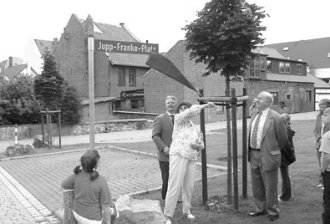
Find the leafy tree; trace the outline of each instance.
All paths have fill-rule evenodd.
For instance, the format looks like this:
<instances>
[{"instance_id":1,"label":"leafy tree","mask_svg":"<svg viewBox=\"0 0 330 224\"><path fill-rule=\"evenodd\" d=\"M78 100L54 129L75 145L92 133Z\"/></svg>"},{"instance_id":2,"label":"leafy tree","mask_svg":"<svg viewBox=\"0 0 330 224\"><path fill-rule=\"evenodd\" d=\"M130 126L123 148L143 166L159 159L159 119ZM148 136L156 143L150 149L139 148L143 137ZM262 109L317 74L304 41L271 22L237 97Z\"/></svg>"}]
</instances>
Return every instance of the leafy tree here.
<instances>
[{"instance_id":1,"label":"leafy tree","mask_svg":"<svg viewBox=\"0 0 330 224\"><path fill-rule=\"evenodd\" d=\"M57 70L55 61L53 56L48 52L44 56L44 65L43 69L42 74L38 76L35 80L35 94L40 101L43 109L55 110L60 109L61 113L62 123L71 125L76 124L80 122L80 102L75 89L67 84L63 78ZM53 116L53 122L57 122L58 116Z\"/></svg>"},{"instance_id":2,"label":"leafy tree","mask_svg":"<svg viewBox=\"0 0 330 224\"><path fill-rule=\"evenodd\" d=\"M80 113L81 105L77 94L75 88L74 88L66 83L65 82L63 97L61 101L61 112L62 122L65 124L71 125L76 124L80 122Z\"/></svg>"},{"instance_id":3,"label":"leafy tree","mask_svg":"<svg viewBox=\"0 0 330 224\"><path fill-rule=\"evenodd\" d=\"M34 96L33 92L34 78L30 76L26 75L18 75L12 80L2 83L0 91L0 97L1 95L0 104L0 117L2 118L0 124L15 124L38 123L40 120L40 111L38 102Z\"/></svg>"},{"instance_id":4,"label":"leafy tree","mask_svg":"<svg viewBox=\"0 0 330 224\"><path fill-rule=\"evenodd\" d=\"M222 72L220 74L226 77L226 95L229 96L230 82L230 77L235 78L242 75L249 64L252 54L251 50L261 43L262 45L264 41L261 37L261 32L267 28L261 26L261 20L266 16L260 7L254 4L250 4L242 0L212 0L207 3L202 11L198 12L198 18L183 28L186 32L185 36L187 44L185 49L190 50L190 57L196 61L196 63L201 62L207 64L206 76L212 73Z\"/></svg>"},{"instance_id":5,"label":"leafy tree","mask_svg":"<svg viewBox=\"0 0 330 224\"><path fill-rule=\"evenodd\" d=\"M41 103L43 109L47 108L51 110L58 109L63 95L63 89L64 79L57 70L55 61L54 56L49 53L51 52L46 52L44 56L43 55L44 62L42 74L37 76L35 80L35 84L34 91L37 98Z\"/></svg>"}]
</instances>

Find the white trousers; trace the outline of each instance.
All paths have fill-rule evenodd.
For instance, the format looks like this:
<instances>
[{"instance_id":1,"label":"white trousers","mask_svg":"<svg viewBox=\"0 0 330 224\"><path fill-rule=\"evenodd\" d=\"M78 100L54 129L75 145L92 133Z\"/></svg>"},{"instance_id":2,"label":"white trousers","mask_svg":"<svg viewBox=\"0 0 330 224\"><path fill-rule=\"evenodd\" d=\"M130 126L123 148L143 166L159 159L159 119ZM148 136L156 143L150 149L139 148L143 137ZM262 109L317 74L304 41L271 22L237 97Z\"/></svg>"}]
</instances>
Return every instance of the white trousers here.
<instances>
[{"instance_id":1,"label":"white trousers","mask_svg":"<svg viewBox=\"0 0 330 224\"><path fill-rule=\"evenodd\" d=\"M81 216L75 212L73 211L72 211L74 216L78 223L79 224L102 224L103 220L91 220Z\"/></svg>"},{"instance_id":2,"label":"white trousers","mask_svg":"<svg viewBox=\"0 0 330 224\"><path fill-rule=\"evenodd\" d=\"M195 161L191 161L178 155L170 155L170 164L169 173L168 188L165 201L164 215L169 217L173 217L176 208L177 202L181 190L182 188L182 192L183 214L190 214L191 202L193 192L195 176L196 163Z\"/></svg>"}]
</instances>

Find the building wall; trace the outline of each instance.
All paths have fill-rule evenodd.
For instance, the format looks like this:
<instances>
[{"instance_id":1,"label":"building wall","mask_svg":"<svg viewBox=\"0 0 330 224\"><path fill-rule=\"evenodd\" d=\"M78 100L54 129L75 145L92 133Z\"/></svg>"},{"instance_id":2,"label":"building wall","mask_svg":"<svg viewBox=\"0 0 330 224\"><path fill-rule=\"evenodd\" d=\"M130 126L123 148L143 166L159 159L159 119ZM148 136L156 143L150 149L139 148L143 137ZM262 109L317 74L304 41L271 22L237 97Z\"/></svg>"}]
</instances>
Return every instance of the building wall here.
<instances>
[{"instance_id":1,"label":"building wall","mask_svg":"<svg viewBox=\"0 0 330 224\"><path fill-rule=\"evenodd\" d=\"M261 91L274 92L278 92L278 102L283 101L285 102L288 108L290 113L306 112L314 110L314 94L312 96L312 101L306 101L306 91L309 90L314 93L314 86L312 83L297 83L278 81L253 80L247 80L245 83L248 93L249 98L248 102L248 106L250 106L253 100ZM275 104L271 106L272 109L279 110L279 104ZM290 95L291 100L287 100L287 95Z\"/></svg>"},{"instance_id":2,"label":"building wall","mask_svg":"<svg viewBox=\"0 0 330 224\"><path fill-rule=\"evenodd\" d=\"M61 37L58 44L54 50L54 54L60 73L69 84L70 85L75 87L79 96L84 98L88 98L88 83L87 50L87 41L85 35L84 28L78 19L73 15L70 19L67 25L64 29L64 32Z\"/></svg>"}]
</instances>

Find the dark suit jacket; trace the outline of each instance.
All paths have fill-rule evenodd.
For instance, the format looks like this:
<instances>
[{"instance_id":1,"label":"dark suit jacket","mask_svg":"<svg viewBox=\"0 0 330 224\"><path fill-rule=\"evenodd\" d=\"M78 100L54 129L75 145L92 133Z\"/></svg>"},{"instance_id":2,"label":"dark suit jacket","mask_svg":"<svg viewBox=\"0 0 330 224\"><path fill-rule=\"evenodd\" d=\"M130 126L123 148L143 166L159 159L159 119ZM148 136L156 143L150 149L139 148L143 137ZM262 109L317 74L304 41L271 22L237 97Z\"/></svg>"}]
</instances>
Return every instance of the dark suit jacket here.
<instances>
[{"instance_id":1,"label":"dark suit jacket","mask_svg":"<svg viewBox=\"0 0 330 224\"><path fill-rule=\"evenodd\" d=\"M287 129L284 120L275 110L269 109L265 122L263 129L261 140L261 147L260 145L262 155L261 158L262 166L265 171L270 171L276 169L280 166L281 158L281 149L287 145L288 141ZM252 122L255 116L250 121L248 142L249 150L250 151L250 135ZM257 168L258 164L250 164L251 168ZM250 162L250 157L249 159Z\"/></svg>"},{"instance_id":2,"label":"dark suit jacket","mask_svg":"<svg viewBox=\"0 0 330 224\"><path fill-rule=\"evenodd\" d=\"M171 119L167 112L165 113L160 115L155 118L152 133L152 138L156 145L158 150L157 151L158 160L161 161L169 161L169 156L164 153L163 150L166 146L169 147L172 141L173 124Z\"/></svg>"}]
</instances>

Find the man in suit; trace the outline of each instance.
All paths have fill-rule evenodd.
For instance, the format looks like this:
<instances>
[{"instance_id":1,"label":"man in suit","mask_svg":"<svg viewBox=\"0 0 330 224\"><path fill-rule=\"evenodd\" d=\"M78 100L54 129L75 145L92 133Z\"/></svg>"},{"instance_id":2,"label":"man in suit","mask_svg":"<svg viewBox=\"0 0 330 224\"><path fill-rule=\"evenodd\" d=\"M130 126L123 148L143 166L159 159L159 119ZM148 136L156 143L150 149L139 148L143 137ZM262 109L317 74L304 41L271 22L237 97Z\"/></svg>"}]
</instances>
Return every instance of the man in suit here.
<instances>
[{"instance_id":1,"label":"man in suit","mask_svg":"<svg viewBox=\"0 0 330 224\"><path fill-rule=\"evenodd\" d=\"M157 155L161 172L162 182L162 199L166 198L169 174L169 151L170 145L172 141L172 136L174 120L174 114L176 110L177 100L175 96L167 96L165 101L166 109L166 113L160 115L155 118L152 133L152 138L157 147Z\"/></svg>"},{"instance_id":2,"label":"man in suit","mask_svg":"<svg viewBox=\"0 0 330 224\"><path fill-rule=\"evenodd\" d=\"M257 112L251 119L249 134L249 159L251 171L251 178L254 201L255 201L255 211L249 213L250 216L258 216L268 213L268 219L272 221L279 219L278 197L277 193L278 179L278 170L281 160L281 148L284 148L288 142L287 128L286 128L284 120L277 112L269 108L273 101L273 96L268 92L262 91L254 101Z\"/></svg>"}]
</instances>

